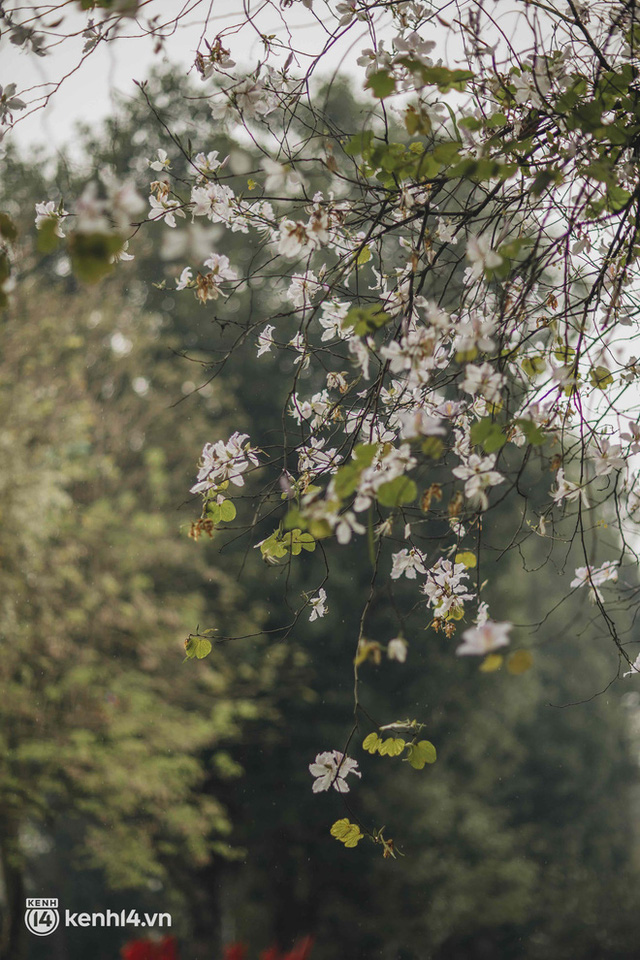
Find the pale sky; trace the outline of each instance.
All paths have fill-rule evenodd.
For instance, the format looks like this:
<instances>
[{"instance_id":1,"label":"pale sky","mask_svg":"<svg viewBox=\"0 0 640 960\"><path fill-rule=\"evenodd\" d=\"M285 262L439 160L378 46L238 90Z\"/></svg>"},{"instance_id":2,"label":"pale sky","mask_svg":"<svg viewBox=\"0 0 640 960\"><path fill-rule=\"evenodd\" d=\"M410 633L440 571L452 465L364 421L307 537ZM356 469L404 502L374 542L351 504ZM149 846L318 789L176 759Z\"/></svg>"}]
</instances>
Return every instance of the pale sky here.
<instances>
[{"instance_id":1,"label":"pale sky","mask_svg":"<svg viewBox=\"0 0 640 960\"><path fill-rule=\"evenodd\" d=\"M22 98L30 102L69 73L44 109L25 111L10 136L23 146L45 143L55 147L69 140L77 122L93 123L108 115L114 108L115 94L139 95L133 82L144 80L151 66L164 61L176 64L186 72L191 68L202 33L203 13L211 6L212 12L206 37L211 42L220 30L243 20L242 0L202 0L198 7L180 23L166 40L163 53L154 53L154 40L148 37L122 37L111 43L102 43L82 62L83 39L80 35L89 19L88 15L74 12L65 17L65 31L79 34L55 45L46 57L38 57L11 44L5 34L0 40L0 84L16 83ZM271 7L264 3L253 3L257 24L264 33L272 33L286 41L286 31L290 30L301 53L301 65L305 67L304 52L319 51L327 35L322 25L300 4L286 10L286 20L278 20ZM347 41L335 46L325 58L325 71L338 70L342 73L362 73L355 63L361 49L371 43L365 31L358 29L351 32ZM241 36L230 35L224 42L238 64L255 64L261 55L262 45L256 31L245 30ZM180 7L170 0L150 0L146 5L147 13L159 13L165 20L176 15Z\"/></svg>"}]
</instances>

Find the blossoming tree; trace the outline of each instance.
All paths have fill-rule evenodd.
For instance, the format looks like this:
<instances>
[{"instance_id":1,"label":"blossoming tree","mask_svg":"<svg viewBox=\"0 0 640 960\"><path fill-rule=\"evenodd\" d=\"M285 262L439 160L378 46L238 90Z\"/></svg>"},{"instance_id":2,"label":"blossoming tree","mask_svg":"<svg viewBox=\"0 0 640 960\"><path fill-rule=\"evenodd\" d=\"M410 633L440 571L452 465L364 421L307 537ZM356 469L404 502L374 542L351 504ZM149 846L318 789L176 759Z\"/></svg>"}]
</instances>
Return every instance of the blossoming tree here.
<instances>
[{"instance_id":1,"label":"blossoming tree","mask_svg":"<svg viewBox=\"0 0 640 960\"><path fill-rule=\"evenodd\" d=\"M426 717L371 718L360 696L360 673L384 658L410 664L411 652L398 610L398 633L386 645L367 639L371 600L403 578L412 581L425 626L451 640L451 683L455 683L457 657L477 657L481 672L506 668L514 677L531 667L536 636L504 621L486 600L492 551L509 548L525 554L528 539L540 538L561 570L576 554L580 563L566 588L583 592L619 658L618 675L640 673L632 642L617 613L635 605L636 524L640 519L636 454L640 451L636 339L640 123L636 0L472 2L357 0L269 0L220 31L206 21L194 63L214 120L253 144L263 158L256 170L237 170L189 130L189 99L177 130L150 105L165 125L166 147L146 159L149 176L135 184L117 180L108 170L66 209L44 198L35 214L43 251L65 239L78 278L95 282L134 252L139 229L188 230L190 222L208 222L253 237L256 251L247 270L218 249L200 263L182 263L173 287L233 330L211 376L219 375L233 351L251 350L290 384L283 417L266 436L206 437L192 493L203 503L193 537L230 528L250 538L268 566L303 564L308 553L321 551L327 571L315 591L300 596L292 623L321 619L331 603L331 556L353 540L363 540L372 572L357 636L345 639L344 668L354 672L354 721L342 744L320 744L310 763L313 790L347 794L360 770L349 750L402 759L418 771L437 759ZM339 127L324 110L314 82L334 50L357 48L363 107ZM393 857L394 843L355 814L344 797L348 816L333 825L332 835L349 847L367 836ZM492 544L491 511L508 498L520 504L521 522L506 545ZM233 299L248 290L269 305L270 323L232 316ZM301 11L319 26L317 50L302 52L290 17ZM4 217L1 278L8 296L16 263L11 222ZM137 6L134 1L86 27L99 41ZM205 657L220 637L211 631L189 636L187 657ZM11 84L3 92L5 121L29 105ZM239 65L255 36L260 41L258 62ZM171 177L177 159L187 164L188 177ZM27 42L42 53L35 22Z\"/></svg>"}]
</instances>

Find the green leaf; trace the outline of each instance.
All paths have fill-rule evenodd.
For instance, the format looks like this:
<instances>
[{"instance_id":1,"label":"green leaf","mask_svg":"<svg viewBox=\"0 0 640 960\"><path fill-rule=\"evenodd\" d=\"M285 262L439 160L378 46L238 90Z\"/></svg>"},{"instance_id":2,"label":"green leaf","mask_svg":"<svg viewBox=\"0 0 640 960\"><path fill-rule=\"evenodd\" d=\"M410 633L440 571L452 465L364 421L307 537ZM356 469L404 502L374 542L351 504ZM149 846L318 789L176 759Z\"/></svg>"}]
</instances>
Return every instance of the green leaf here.
<instances>
[{"instance_id":1,"label":"green leaf","mask_svg":"<svg viewBox=\"0 0 640 960\"><path fill-rule=\"evenodd\" d=\"M345 153L349 156L361 156L366 159L370 155L373 143L374 135L371 130L366 130L354 135L344 147Z\"/></svg>"},{"instance_id":2,"label":"green leaf","mask_svg":"<svg viewBox=\"0 0 640 960\"><path fill-rule=\"evenodd\" d=\"M444 442L438 437L431 436L424 439L421 444L421 451L427 456L433 459L439 459L443 454L445 447Z\"/></svg>"},{"instance_id":3,"label":"green leaf","mask_svg":"<svg viewBox=\"0 0 640 960\"><path fill-rule=\"evenodd\" d=\"M314 551L316 547L316 540L311 534L295 528L288 532L275 531L272 535L261 542L260 549L263 556L266 560L274 562L285 557L288 551L294 556L299 555L303 549L310 552Z\"/></svg>"},{"instance_id":4,"label":"green leaf","mask_svg":"<svg viewBox=\"0 0 640 960\"><path fill-rule=\"evenodd\" d=\"M284 540L293 555L299 555L303 549L309 552L313 552L316 547L316 542L313 536L307 532L303 532L299 529L294 529L289 533L284 535Z\"/></svg>"},{"instance_id":5,"label":"green leaf","mask_svg":"<svg viewBox=\"0 0 640 960\"><path fill-rule=\"evenodd\" d=\"M396 81L394 77L390 75L387 71L381 70L371 74L365 86L365 89L370 89L374 97L382 100L392 94L395 90Z\"/></svg>"},{"instance_id":6,"label":"green leaf","mask_svg":"<svg viewBox=\"0 0 640 960\"><path fill-rule=\"evenodd\" d=\"M18 230L12 218L6 212L0 212L0 236L9 241L14 241L18 235Z\"/></svg>"},{"instance_id":7,"label":"green leaf","mask_svg":"<svg viewBox=\"0 0 640 960\"><path fill-rule=\"evenodd\" d=\"M220 522L228 522L234 520L237 514L236 508L231 500L225 500L219 505L213 500L207 504L207 516L216 524Z\"/></svg>"},{"instance_id":8,"label":"green leaf","mask_svg":"<svg viewBox=\"0 0 640 960\"><path fill-rule=\"evenodd\" d=\"M487 453L495 452L502 448L506 442L506 437L501 426L490 418L484 418L472 425L470 435L472 443L477 445L481 445Z\"/></svg>"},{"instance_id":9,"label":"green leaf","mask_svg":"<svg viewBox=\"0 0 640 960\"><path fill-rule=\"evenodd\" d=\"M413 768L419 770L423 769L426 764L431 764L435 762L437 758L436 747L429 741L424 740L417 743L410 744L408 750L408 761Z\"/></svg>"},{"instance_id":10,"label":"green leaf","mask_svg":"<svg viewBox=\"0 0 640 960\"><path fill-rule=\"evenodd\" d=\"M382 506L393 508L401 506L411 502L417 497L417 488L415 482L407 476L402 476L379 486L377 493L377 497L378 503Z\"/></svg>"},{"instance_id":11,"label":"green leaf","mask_svg":"<svg viewBox=\"0 0 640 960\"><path fill-rule=\"evenodd\" d=\"M229 522L235 519L237 512L235 505L231 500L225 500L220 506L220 519L224 522Z\"/></svg>"},{"instance_id":12,"label":"green leaf","mask_svg":"<svg viewBox=\"0 0 640 960\"><path fill-rule=\"evenodd\" d=\"M447 92L452 89L463 92L468 81L474 77L474 73L468 70L458 69L451 70L442 66L436 66L428 67L418 60L408 57L402 57L399 62L413 73L417 74L425 85L436 85L441 92Z\"/></svg>"},{"instance_id":13,"label":"green leaf","mask_svg":"<svg viewBox=\"0 0 640 960\"><path fill-rule=\"evenodd\" d=\"M374 333L388 322L391 318L384 310L380 304L372 304L365 307L356 306L351 308L343 319L341 325L343 329L353 327L355 335L359 336L363 336Z\"/></svg>"},{"instance_id":14,"label":"green leaf","mask_svg":"<svg viewBox=\"0 0 640 960\"><path fill-rule=\"evenodd\" d=\"M371 444L357 444L353 453L354 459L360 468L365 468L371 465L378 451L379 446L376 442Z\"/></svg>"},{"instance_id":15,"label":"green leaf","mask_svg":"<svg viewBox=\"0 0 640 960\"><path fill-rule=\"evenodd\" d=\"M57 221L53 218L48 218L43 220L38 231L36 244L38 252L46 255L53 252L57 249L60 239L56 233Z\"/></svg>"},{"instance_id":16,"label":"green leaf","mask_svg":"<svg viewBox=\"0 0 640 960\"><path fill-rule=\"evenodd\" d=\"M433 157L439 162L447 165L459 159L459 153L462 145L459 140L441 142L437 145L432 152Z\"/></svg>"},{"instance_id":17,"label":"green leaf","mask_svg":"<svg viewBox=\"0 0 640 960\"><path fill-rule=\"evenodd\" d=\"M9 277L11 273L10 261L6 251L0 251L0 284L3 284Z\"/></svg>"},{"instance_id":18,"label":"green leaf","mask_svg":"<svg viewBox=\"0 0 640 960\"><path fill-rule=\"evenodd\" d=\"M563 179L563 175L561 171L554 167L548 167L538 172L535 177L531 189L533 196L537 197L541 196L544 192L551 184L558 185L562 183Z\"/></svg>"},{"instance_id":19,"label":"green leaf","mask_svg":"<svg viewBox=\"0 0 640 960\"><path fill-rule=\"evenodd\" d=\"M458 121L458 125L463 128L476 132L483 128L483 123L479 118L471 116L464 116Z\"/></svg>"},{"instance_id":20,"label":"green leaf","mask_svg":"<svg viewBox=\"0 0 640 960\"><path fill-rule=\"evenodd\" d=\"M260 543L260 551L265 560L274 561L284 558L287 553L287 546L284 544L278 531L277 531Z\"/></svg>"},{"instance_id":21,"label":"green leaf","mask_svg":"<svg viewBox=\"0 0 640 960\"><path fill-rule=\"evenodd\" d=\"M212 647L211 641L205 637L194 635L190 635L185 642L185 647L186 659L203 659L211 653Z\"/></svg>"},{"instance_id":22,"label":"green leaf","mask_svg":"<svg viewBox=\"0 0 640 960\"><path fill-rule=\"evenodd\" d=\"M357 463L348 463L339 467L334 477L333 484L336 495L341 499L343 499L351 495L357 488L362 469Z\"/></svg>"},{"instance_id":23,"label":"green leaf","mask_svg":"<svg viewBox=\"0 0 640 960\"><path fill-rule=\"evenodd\" d=\"M547 438L546 435L537 424L533 421L521 418L518 418L515 422L525 436L528 443L534 446L543 445Z\"/></svg>"},{"instance_id":24,"label":"green leaf","mask_svg":"<svg viewBox=\"0 0 640 960\"><path fill-rule=\"evenodd\" d=\"M98 282L113 270L113 257L122 249L124 242L123 238L117 234L95 233L90 234L80 233L74 233L69 236L69 248L74 273L79 279L88 283Z\"/></svg>"}]
</instances>

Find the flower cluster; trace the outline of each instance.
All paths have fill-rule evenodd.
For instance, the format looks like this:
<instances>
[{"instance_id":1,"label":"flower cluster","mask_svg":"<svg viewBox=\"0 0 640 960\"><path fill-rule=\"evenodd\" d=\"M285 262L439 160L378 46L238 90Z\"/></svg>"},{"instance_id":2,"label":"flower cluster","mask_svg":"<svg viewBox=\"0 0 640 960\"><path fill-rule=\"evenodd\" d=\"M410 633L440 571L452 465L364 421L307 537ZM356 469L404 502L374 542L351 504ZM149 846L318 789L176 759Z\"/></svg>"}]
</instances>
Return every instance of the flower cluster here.
<instances>
[{"instance_id":1,"label":"flower cluster","mask_svg":"<svg viewBox=\"0 0 640 960\"><path fill-rule=\"evenodd\" d=\"M235 432L226 443L222 441L205 444L202 452L200 468L197 477L197 481L191 489L191 493L204 493L216 489L221 485L228 482L240 487L244 485L244 473L251 464L257 466L259 462L256 449L250 445L248 435Z\"/></svg>"}]
</instances>

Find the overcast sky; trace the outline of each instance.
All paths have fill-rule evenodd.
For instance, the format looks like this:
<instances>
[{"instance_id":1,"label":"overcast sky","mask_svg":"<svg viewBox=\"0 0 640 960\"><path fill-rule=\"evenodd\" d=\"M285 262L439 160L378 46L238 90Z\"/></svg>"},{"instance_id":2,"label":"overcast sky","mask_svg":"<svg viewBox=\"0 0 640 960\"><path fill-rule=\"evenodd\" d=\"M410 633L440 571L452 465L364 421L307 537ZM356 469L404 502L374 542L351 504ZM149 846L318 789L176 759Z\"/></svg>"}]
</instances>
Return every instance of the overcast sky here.
<instances>
[{"instance_id":1,"label":"overcast sky","mask_svg":"<svg viewBox=\"0 0 640 960\"><path fill-rule=\"evenodd\" d=\"M19 120L11 136L24 146L42 143L58 146L69 140L78 121L94 123L113 111L116 92L130 97L138 94L133 82L144 80L153 63L164 62L177 63L186 73L193 64L203 28L201 11L206 11L212 0L205 0L195 13L186 18L167 39L162 54L154 53L154 41L147 37L123 37L112 43L102 43L74 70L82 59L83 40L80 34L88 20L87 14L73 13L65 18L65 32L76 31L79 35L53 46L46 57L38 57L11 44L5 35L0 40L0 85L15 82L20 91L29 91L23 98L30 102L47 88L43 85L55 83L68 74L45 108L31 112ZM285 29L291 29L301 53L320 50L326 36L325 30L300 3L286 10L286 24L277 21L265 5L254 3L255 9L264 8L259 25L264 32L272 32L286 40ZM361 72L355 62L361 49L370 43L363 30L351 31L348 42L331 50L325 59L325 71ZM213 0L210 24L205 36L211 41L221 29L242 20L242 3L238 0ZM245 32L240 37L229 36L228 45L235 60L254 65L263 49L255 32ZM173 0L151 0L146 10L174 17L180 6Z\"/></svg>"}]
</instances>

